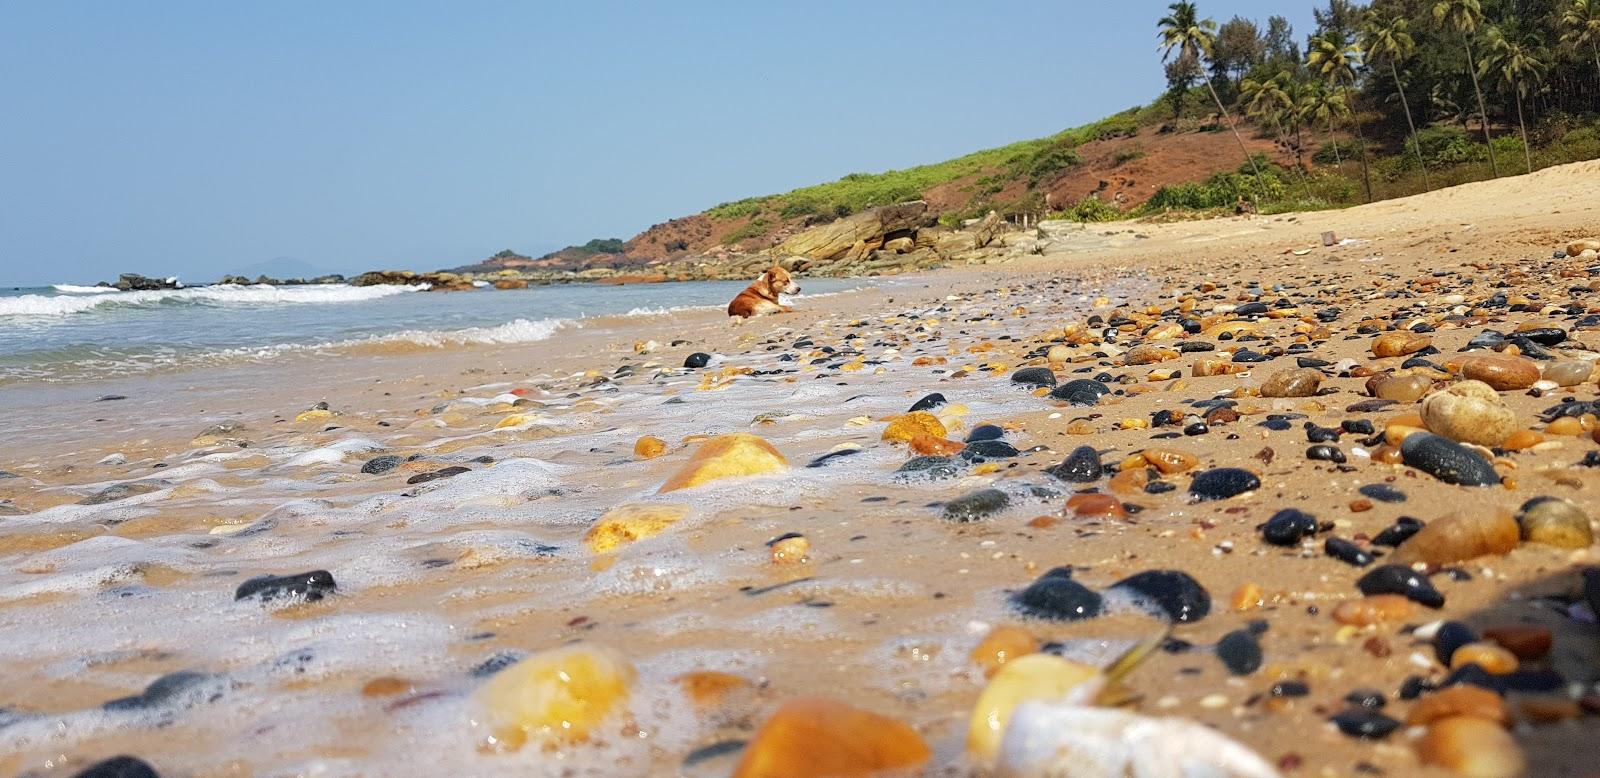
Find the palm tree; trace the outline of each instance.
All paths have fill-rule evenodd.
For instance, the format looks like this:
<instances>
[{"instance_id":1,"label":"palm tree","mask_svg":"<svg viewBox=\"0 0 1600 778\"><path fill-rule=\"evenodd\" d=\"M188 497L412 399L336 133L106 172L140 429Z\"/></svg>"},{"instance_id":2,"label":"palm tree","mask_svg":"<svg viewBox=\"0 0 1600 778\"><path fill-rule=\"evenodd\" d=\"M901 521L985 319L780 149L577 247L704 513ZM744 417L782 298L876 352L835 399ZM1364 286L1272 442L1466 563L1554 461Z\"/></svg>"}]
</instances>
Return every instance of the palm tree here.
<instances>
[{"instance_id":1,"label":"palm tree","mask_svg":"<svg viewBox=\"0 0 1600 778\"><path fill-rule=\"evenodd\" d=\"M1305 93L1301 103L1301 118L1308 123L1324 122L1328 129L1331 145L1336 161L1336 168L1342 169L1342 161L1337 139L1333 137L1334 131L1334 119L1349 112L1347 102L1342 94L1328 89L1321 82L1312 82L1305 87Z\"/></svg>"},{"instance_id":2,"label":"palm tree","mask_svg":"<svg viewBox=\"0 0 1600 778\"><path fill-rule=\"evenodd\" d=\"M1498 28L1490 27L1487 32L1490 50L1482 65L1485 75L1498 74L1512 89L1515 97L1518 121L1524 147L1525 160L1528 172L1532 172L1531 154L1523 113L1522 100L1531 85L1539 83L1543 78L1549 66L1535 40L1527 38L1515 41L1508 39Z\"/></svg>"},{"instance_id":3,"label":"palm tree","mask_svg":"<svg viewBox=\"0 0 1600 778\"><path fill-rule=\"evenodd\" d=\"M1244 103L1244 112L1261 124L1271 123L1275 126L1278 142L1293 149L1296 159L1295 170L1307 200L1312 197L1300 163L1300 148L1298 144L1290 141L1284 126L1284 119L1294 115L1295 109L1292 96L1286 88L1290 82L1289 75L1283 71L1271 78L1260 81L1247 77L1242 80L1240 86L1240 98Z\"/></svg>"},{"instance_id":4,"label":"palm tree","mask_svg":"<svg viewBox=\"0 0 1600 778\"><path fill-rule=\"evenodd\" d=\"M1571 0L1561 11L1560 22L1563 30L1560 40L1579 51L1586 45L1590 48L1597 71L1600 71L1600 0Z\"/></svg>"},{"instance_id":5,"label":"palm tree","mask_svg":"<svg viewBox=\"0 0 1600 778\"><path fill-rule=\"evenodd\" d=\"M1408 22L1402 17L1396 16L1385 19L1373 15L1368 18L1361 31L1364 55L1367 63L1382 61L1388 64L1400 98L1412 139L1412 144L1420 164L1425 190L1431 190L1431 185L1404 87L1398 71L1398 62L1411 56L1415 50L1415 43L1408 31Z\"/></svg>"},{"instance_id":6,"label":"palm tree","mask_svg":"<svg viewBox=\"0 0 1600 778\"><path fill-rule=\"evenodd\" d=\"M1200 63L1211 54L1217 25L1210 19L1199 20L1195 4L1186 0L1180 0L1169 5L1169 14L1158 21L1158 34L1161 40L1160 48L1164 50L1163 63L1176 53L1180 58L1190 54ZM1262 200L1266 200L1266 190L1259 168L1243 142L1242 138L1229 113L1222 103L1210 79L1204 79L1210 93L1221 114L1227 122L1241 150L1253 170Z\"/></svg>"},{"instance_id":7,"label":"palm tree","mask_svg":"<svg viewBox=\"0 0 1600 778\"><path fill-rule=\"evenodd\" d=\"M1308 45L1307 66L1312 72L1322 76L1325 82L1336 91L1343 94L1348 105L1351 90L1356 80L1357 69L1360 64L1360 50L1341 33L1331 31L1321 36L1312 37ZM1364 186L1368 202L1372 199L1371 183L1359 118L1351 111L1353 129L1358 139L1358 152L1361 158Z\"/></svg>"},{"instance_id":8,"label":"palm tree","mask_svg":"<svg viewBox=\"0 0 1600 778\"><path fill-rule=\"evenodd\" d=\"M1468 62L1468 72L1471 78L1479 109L1480 120L1494 177L1498 177L1498 167L1487 122L1486 110L1471 47L1471 37L1483 20L1480 0L1439 0L1432 6L1432 16L1440 25L1454 29L1461 35Z\"/></svg>"}]
</instances>

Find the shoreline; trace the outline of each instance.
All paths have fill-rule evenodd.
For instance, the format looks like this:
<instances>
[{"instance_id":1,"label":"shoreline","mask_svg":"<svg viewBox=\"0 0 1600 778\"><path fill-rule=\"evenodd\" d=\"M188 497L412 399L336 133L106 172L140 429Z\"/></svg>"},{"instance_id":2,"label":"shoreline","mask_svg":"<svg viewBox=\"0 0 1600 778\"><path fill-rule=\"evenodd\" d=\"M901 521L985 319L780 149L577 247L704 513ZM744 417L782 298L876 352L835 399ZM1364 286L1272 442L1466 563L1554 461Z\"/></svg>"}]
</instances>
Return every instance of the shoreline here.
<instances>
[{"instance_id":1,"label":"shoreline","mask_svg":"<svg viewBox=\"0 0 1600 778\"><path fill-rule=\"evenodd\" d=\"M0 386L15 421L0 478L0 539L0 629L18 637L0 650L22 683L13 701L26 718L0 729L2 771L54 776L114 753L135 753L179 774L255 772L539 774L678 771L697 748L745 739L785 700L822 694L906 723L931 747L935 774L970 774L963 734L986 680L969 656L992 627L1012 626L1080 661L1101 662L1164 625L1115 597L1102 617L1074 622L1021 617L1012 597L1059 565L1096 592L1144 570L1181 570L1209 591L1210 615L1170 626L1189 648L1158 652L1128 678L1143 714L1193 719L1245 745L1288 774L1348 773L1367 765L1393 775L1447 775L1421 762L1404 729L1379 742L1349 738L1328 722L1354 690L1379 689L1398 720L1418 705L1398 696L1408 677L1447 678L1418 627L1440 619L1547 629L1557 648L1524 664L1554 671L1583 690L1509 696L1515 741L1536 775L1578 774L1600 720L1580 704L1600 680L1593 626L1568 615L1579 571L1600 561L1595 548L1518 543L1507 552L1435 565L1444 608L1414 607L1397 622L1345 629L1331 614L1359 598L1359 569L1324 555L1326 535L1396 558L1372 540L1401 517L1511 516L1535 496L1568 499L1589 519L1600 514L1600 475L1573 465L1597 447L1589 434L1561 435L1538 415L1564 397L1600 400L1595 376L1540 396L1509 390L1496 394L1521 429L1536 429L1543 443L1497 457L1505 485L1473 489L1379 460L1383 446L1352 432L1333 442L1347 462L1309 459L1306 422L1326 429L1365 419L1377 428L1418 407L1413 400L1367 412L1369 375L1336 364L1454 382L1371 350L1377 336L1425 324L1437 366L1455 365L1473 336L1543 323L1567 333L1556 362L1600 360L1600 333L1585 323L1592 261L1551 259L1551 251L1595 232L1600 204L1582 195L1599 162L1339 211L1085 230L1079 251L899 277L894 284L822 297L790 314L731 323L719 309L619 318L536 342L389 353L351 353L72 386ZM638 669L629 709L590 743L491 755L477 750L478 667L494 658L546 651L573 641L614 648ZM912 452L882 439L888 421L933 391L948 398L941 422L953 443L984 422L1000 425L1016 452L941 480L895 477ZM706 435L759 434L788 459L784 472L658 495ZM164 712L169 728L105 718L97 706L185 669L213 673L231 685L214 700ZM1173 488L1157 492L1101 477L1066 484L1044 473L1084 444L1109 466L1163 447L1196 459L1185 471L1127 470ZM259 607L230 598L250 575L330 569L339 594L319 602ZM686 506L677 523L602 554L590 546L589 527L619 505ZM1066 406L1009 380L1022 367L1048 367L1060 381L1105 377L1109 393L1092 407ZM1257 526L1286 506L1310 511L1332 528L1292 548L1264 544ZM1195 472L1247 468L1256 488L1211 503L1190 500ZM1317 394L1266 398L1260 388L1302 357L1323 360ZM1249 672L1231 673L1212 646L1247 631L1263 657ZM989 490L1005 495L1004 506L962 523L945 518L951 502ZM766 542L795 531L810 542L807 563L774 564ZM1189 304L1200 331L1154 338ZM118 484L145 484L133 495L97 504L77 504ZM1496 292L1533 297L1519 308L1484 306ZM720 673L716 694L698 695L694 673ZM847 445L862 449L822 468L804 466ZM665 443L659 458L633 453L645 435ZM361 472L384 454L399 456L393 472ZM1400 503L1366 497L1374 484L1404 493ZM1255 364L1228 359L1241 346L1271 358ZM680 367L696 350L717 356L706 368ZM726 756L694 768L708 775L732 766ZM1306 697L1275 695L1283 683L1305 684ZM1197 375L1207 359L1236 372ZM1324 230L1357 242L1322 247ZM1177 352L1177 342L1205 341L1212 349ZM395 693L366 694L382 678Z\"/></svg>"}]
</instances>

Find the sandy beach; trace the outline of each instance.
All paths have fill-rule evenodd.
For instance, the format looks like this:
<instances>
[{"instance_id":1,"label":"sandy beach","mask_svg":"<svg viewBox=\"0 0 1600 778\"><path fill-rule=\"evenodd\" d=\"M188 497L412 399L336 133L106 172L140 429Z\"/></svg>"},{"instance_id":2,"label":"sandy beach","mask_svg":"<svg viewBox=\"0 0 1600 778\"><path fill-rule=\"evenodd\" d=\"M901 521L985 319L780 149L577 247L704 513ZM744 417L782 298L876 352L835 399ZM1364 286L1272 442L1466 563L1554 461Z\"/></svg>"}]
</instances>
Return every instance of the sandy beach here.
<instances>
[{"instance_id":1,"label":"sandy beach","mask_svg":"<svg viewBox=\"0 0 1600 778\"><path fill-rule=\"evenodd\" d=\"M131 753L175 776L749 774L753 750L776 748L762 724L793 699L823 697L905 724L929 751L912 774L995 774L967 742L996 629L1025 648L1101 667L1141 640L1171 629L1162 645L1123 680L1139 715L1191 720L1246 746L1281 775L1447 775L1432 719L1412 717L1445 684L1493 688L1510 736L1464 745L1474 759L1518 757L1533 776L1594 774L1591 740L1600 734L1600 664L1591 519L1600 509L1596 422L1600 341L1595 258L1557 256L1574 241L1600 237L1597 161L1338 211L1151 224L1086 225L1077 249L1000 265L900 276L874 287L808 301L793 313L732 323L716 310L593 318L537 343L432 347L398 343L115 380L0 386L8 433L0 461L0 646L10 679L0 700L0 775L67 776L102 758ZM545 737L531 724L509 739L492 690L506 675L572 643L631 667L586 733ZM664 492L716 435L759 435L787 465ZM1348 615L1365 599L1357 579L1401 561L1443 595L1442 607L1389 594L1372 624ZM1092 619L1052 613L1026 592L1061 567L1103 606ZM248 579L323 570L337 583L277 596L235 596ZM1442 663L1440 621L1465 624L1489 667ZM1204 591L1142 591L1117 583L1147 571L1178 571ZM1268 543L1259 527L1287 508L1313 516L1303 537ZM1469 405L1422 401L1470 377L1492 385ZM1552 510L1526 505L1543 496L1561 499L1559 543L1531 525ZM1432 526L1395 547L1376 541L1405 516ZM1463 467L1494 474L1489 486L1448 484ZM1158 606L1168 594L1189 598L1183 617Z\"/></svg>"}]
</instances>

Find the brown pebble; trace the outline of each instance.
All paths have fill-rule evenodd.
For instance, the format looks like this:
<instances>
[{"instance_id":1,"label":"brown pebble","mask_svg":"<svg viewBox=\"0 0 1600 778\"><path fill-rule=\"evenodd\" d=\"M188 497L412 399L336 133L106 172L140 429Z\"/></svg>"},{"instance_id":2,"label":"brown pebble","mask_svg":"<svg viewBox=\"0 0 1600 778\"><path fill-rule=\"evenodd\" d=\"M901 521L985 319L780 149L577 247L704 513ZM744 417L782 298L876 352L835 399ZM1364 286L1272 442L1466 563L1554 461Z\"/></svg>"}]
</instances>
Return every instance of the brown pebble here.
<instances>
[{"instance_id":1,"label":"brown pebble","mask_svg":"<svg viewBox=\"0 0 1600 778\"><path fill-rule=\"evenodd\" d=\"M1491 691L1477 686L1463 684L1445 688L1426 695L1415 702L1407 714L1406 723L1412 726L1426 726L1437 720L1457 716L1473 716L1493 722L1501 726L1510 726L1511 718L1503 698Z\"/></svg>"},{"instance_id":2,"label":"brown pebble","mask_svg":"<svg viewBox=\"0 0 1600 778\"><path fill-rule=\"evenodd\" d=\"M1407 355L1423 349L1432 344L1431 338L1427 336L1409 332L1390 332L1378 336L1372 343L1371 349L1375 356L1382 357L1391 357Z\"/></svg>"},{"instance_id":3,"label":"brown pebble","mask_svg":"<svg viewBox=\"0 0 1600 778\"><path fill-rule=\"evenodd\" d=\"M1263 591L1259 584L1252 582L1247 582L1236 589L1232 594L1230 601L1233 611L1247 611L1261 606L1263 602Z\"/></svg>"},{"instance_id":4,"label":"brown pebble","mask_svg":"<svg viewBox=\"0 0 1600 778\"><path fill-rule=\"evenodd\" d=\"M1028 631L1019 627L1007 625L1000 625L990 630L972 651L970 655L971 660L982 669L985 677L992 677L1005 663L1021 656L1037 652L1040 647L1039 641Z\"/></svg>"},{"instance_id":5,"label":"brown pebble","mask_svg":"<svg viewBox=\"0 0 1600 778\"><path fill-rule=\"evenodd\" d=\"M1394 594L1379 594L1342 602L1334 608L1332 618L1343 625L1367 626L1377 624L1402 622L1411 617L1415 608L1412 601L1402 595Z\"/></svg>"},{"instance_id":6,"label":"brown pebble","mask_svg":"<svg viewBox=\"0 0 1600 778\"><path fill-rule=\"evenodd\" d=\"M1349 509L1353 512L1365 512L1370 510L1375 506L1371 500L1363 498L1359 498L1350 502Z\"/></svg>"},{"instance_id":7,"label":"brown pebble","mask_svg":"<svg viewBox=\"0 0 1600 778\"><path fill-rule=\"evenodd\" d=\"M1470 664L1475 664L1488 673L1496 675L1504 675L1515 671L1520 664L1512 652L1494 643L1484 641L1480 641L1457 648L1451 656L1450 667L1456 670Z\"/></svg>"},{"instance_id":8,"label":"brown pebble","mask_svg":"<svg viewBox=\"0 0 1600 778\"><path fill-rule=\"evenodd\" d=\"M1469 358L1462 363L1462 373L1465 378L1484 382L1498 391L1510 391L1527 389L1541 378L1538 364L1526 358L1501 354Z\"/></svg>"},{"instance_id":9,"label":"brown pebble","mask_svg":"<svg viewBox=\"0 0 1600 778\"><path fill-rule=\"evenodd\" d=\"M1521 661L1541 659L1549 653L1553 643L1553 633L1549 628L1533 625L1512 624L1486 627L1482 632L1483 637L1507 649Z\"/></svg>"},{"instance_id":10,"label":"brown pebble","mask_svg":"<svg viewBox=\"0 0 1600 778\"><path fill-rule=\"evenodd\" d=\"M1543 696L1523 698L1518 701L1518 714L1521 719L1538 724L1548 724L1578 718L1582 712L1578 702L1569 698Z\"/></svg>"},{"instance_id":11,"label":"brown pebble","mask_svg":"<svg viewBox=\"0 0 1600 778\"><path fill-rule=\"evenodd\" d=\"M1476 778L1512 778L1525 774L1527 765L1520 747L1508 732L1493 722L1472 716L1459 716L1436 721L1414 746L1422 763L1445 767L1460 775Z\"/></svg>"},{"instance_id":12,"label":"brown pebble","mask_svg":"<svg viewBox=\"0 0 1600 778\"><path fill-rule=\"evenodd\" d=\"M1504 554L1516 548L1520 540L1520 531L1516 521L1509 516L1500 513L1476 514L1468 515L1453 515L1431 521L1396 550L1393 556L1395 562L1408 565L1421 562L1433 565L1445 565L1468 560L1490 554Z\"/></svg>"},{"instance_id":13,"label":"brown pebble","mask_svg":"<svg viewBox=\"0 0 1600 778\"><path fill-rule=\"evenodd\" d=\"M1143 451L1143 459L1149 464L1155 467L1163 474L1171 474L1184 472L1198 465L1198 459L1192 455L1184 452L1168 449L1154 448Z\"/></svg>"},{"instance_id":14,"label":"brown pebble","mask_svg":"<svg viewBox=\"0 0 1600 778\"><path fill-rule=\"evenodd\" d=\"M389 697L414 691L414 685L409 681L400 678L389 676L372 679L363 686L361 692L364 697Z\"/></svg>"},{"instance_id":15,"label":"brown pebble","mask_svg":"<svg viewBox=\"0 0 1600 778\"><path fill-rule=\"evenodd\" d=\"M1121 502L1111 495L1095 493L1075 494L1066 501L1066 509L1072 512L1076 517L1125 517L1127 514Z\"/></svg>"}]
</instances>

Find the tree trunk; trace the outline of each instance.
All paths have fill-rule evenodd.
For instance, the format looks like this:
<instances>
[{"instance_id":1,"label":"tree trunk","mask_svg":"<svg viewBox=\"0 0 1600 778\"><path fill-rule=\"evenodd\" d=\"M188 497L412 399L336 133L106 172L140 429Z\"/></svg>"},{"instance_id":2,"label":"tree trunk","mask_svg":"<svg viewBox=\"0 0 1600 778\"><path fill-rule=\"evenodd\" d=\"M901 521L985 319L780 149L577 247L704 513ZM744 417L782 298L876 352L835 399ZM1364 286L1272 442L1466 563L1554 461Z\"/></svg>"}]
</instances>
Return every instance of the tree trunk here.
<instances>
[{"instance_id":1,"label":"tree trunk","mask_svg":"<svg viewBox=\"0 0 1600 778\"><path fill-rule=\"evenodd\" d=\"M1266 202L1266 191L1260 170L1244 143L1230 114L1223 105L1210 80L1206 79L1206 84L1210 93L1232 132L1241 150L1244 154L1254 173L1261 199L1257 204L1258 208Z\"/></svg>"},{"instance_id":2,"label":"tree trunk","mask_svg":"<svg viewBox=\"0 0 1600 778\"><path fill-rule=\"evenodd\" d=\"M1480 112L1480 120L1491 164L1492 175L1497 179L1499 175L1498 167L1490 135L1484 101L1477 77L1475 64L1470 45L1470 40L1463 32L1464 47L1466 51L1469 67L1469 72Z\"/></svg>"},{"instance_id":3,"label":"tree trunk","mask_svg":"<svg viewBox=\"0 0 1600 778\"><path fill-rule=\"evenodd\" d=\"M1300 170L1298 162L1298 148L1296 148L1296 172L1302 187L1303 193L1308 201L1312 198L1307 181L1303 171ZM1274 118L1275 127L1278 141L1286 146L1291 145L1286 131L1284 130L1281 119Z\"/></svg>"},{"instance_id":4,"label":"tree trunk","mask_svg":"<svg viewBox=\"0 0 1600 778\"><path fill-rule=\"evenodd\" d=\"M1401 100L1411 134L1414 149L1418 159L1426 191L1431 191L1431 184L1429 180L1426 163L1420 148L1420 141L1412 117L1402 83L1399 77L1396 63L1391 60L1391 69Z\"/></svg>"},{"instance_id":5,"label":"tree trunk","mask_svg":"<svg viewBox=\"0 0 1600 778\"><path fill-rule=\"evenodd\" d=\"M1529 145L1523 113L1520 91L1520 83L1513 85L1515 95L1518 118L1522 141L1524 145L1525 160L1528 173L1533 172L1531 157L1531 150Z\"/></svg>"},{"instance_id":6,"label":"tree trunk","mask_svg":"<svg viewBox=\"0 0 1600 778\"><path fill-rule=\"evenodd\" d=\"M1373 196L1367 157L1365 150L1364 138L1359 121L1359 113L1352 106L1351 110L1352 128L1357 138L1365 193L1367 203L1372 202ZM1350 99L1350 89L1346 86L1345 93L1347 105L1354 106Z\"/></svg>"},{"instance_id":7,"label":"tree trunk","mask_svg":"<svg viewBox=\"0 0 1600 778\"><path fill-rule=\"evenodd\" d=\"M1336 161L1336 168L1342 172L1342 161L1336 137L1334 137L1335 128L1334 127L1332 112L1330 111L1327 117L1328 128L1330 140Z\"/></svg>"}]
</instances>

